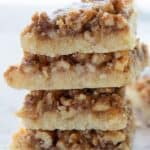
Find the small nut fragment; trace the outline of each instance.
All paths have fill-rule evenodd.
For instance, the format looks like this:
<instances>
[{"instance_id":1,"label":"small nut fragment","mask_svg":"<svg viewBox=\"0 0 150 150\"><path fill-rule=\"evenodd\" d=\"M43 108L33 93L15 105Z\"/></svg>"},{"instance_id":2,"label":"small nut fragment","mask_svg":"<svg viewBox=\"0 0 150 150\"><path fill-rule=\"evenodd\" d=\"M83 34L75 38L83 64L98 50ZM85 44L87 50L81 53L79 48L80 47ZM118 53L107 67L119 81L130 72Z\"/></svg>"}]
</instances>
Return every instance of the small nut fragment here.
<instances>
[{"instance_id":1,"label":"small nut fragment","mask_svg":"<svg viewBox=\"0 0 150 150\"><path fill-rule=\"evenodd\" d=\"M52 93L53 92L49 92L46 96L46 99L47 105L52 105L55 99Z\"/></svg>"},{"instance_id":2,"label":"small nut fragment","mask_svg":"<svg viewBox=\"0 0 150 150\"><path fill-rule=\"evenodd\" d=\"M80 94L76 96L77 99L81 101L84 100L86 100L86 95L84 94Z\"/></svg>"},{"instance_id":3,"label":"small nut fragment","mask_svg":"<svg viewBox=\"0 0 150 150\"><path fill-rule=\"evenodd\" d=\"M126 66L128 66L129 58L128 55L126 53L123 53L120 55L120 58L118 56L119 56L119 53L115 56L119 58L115 61L115 70L118 70L118 71L124 71ZM117 55L118 55L118 56Z\"/></svg>"},{"instance_id":4,"label":"small nut fragment","mask_svg":"<svg viewBox=\"0 0 150 150\"><path fill-rule=\"evenodd\" d=\"M51 147L52 145L52 141L53 143L52 138L49 134L45 133L47 132L42 132L38 131L35 135L36 140L37 139L40 139L42 141L40 145L41 148L47 149Z\"/></svg>"},{"instance_id":5,"label":"small nut fragment","mask_svg":"<svg viewBox=\"0 0 150 150\"><path fill-rule=\"evenodd\" d=\"M57 142L56 147L61 150L66 150L68 148L66 147L64 142L60 140L60 141Z\"/></svg>"},{"instance_id":6,"label":"small nut fragment","mask_svg":"<svg viewBox=\"0 0 150 150\"><path fill-rule=\"evenodd\" d=\"M99 142L98 138L95 136L94 136L92 140L92 144L95 146L97 146Z\"/></svg>"},{"instance_id":7,"label":"small nut fragment","mask_svg":"<svg viewBox=\"0 0 150 150\"><path fill-rule=\"evenodd\" d=\"M114 26L115 24L115 23L113 15L109 14L110 13L105 12L102 17L103 22L104 20L104 25L107 26Z\"/></svg>"},{"instance_id":8,"label":"small nut fragment","mask_svg":"<svg viewBox=\"0 0 150 150\"><path fill-rule=\"evenodd\" d=\"M65 97L61 97L60 100L61 104L64 106L70 106L72 101L70 100L72 99L66 99Z\"/></svg>"},{"instance_id":9,"label":"small nut fragment","mask_svg":"<svg viewBox=\"0 0 150 150\"><path fill-rule=\"evenodd\" d=\"M116 24L118 29L122 29L128 26L126 25L128 24L126 19L120 15L119 14L116 18Z\"/></svg>"},{"instance_id":10,"label":"small nut fragment","mask_svg":"<svg viewBox=\"0 0 150 150\"><path fill-rule=\"evenodd\" d=\"M63 111L67 109L66 108L65 106L59 106L57 107L59 111Z\"/></svg>"},{"instance_id":11,"label":"small nut fragment","mask_svg":"<svg viewBox=\"0 0 150 150\"><path fill-rule=\"evenodd\" d=\"M57 25L61 28L63 28L65 24L62 18L61 18L56 21L56 25Z\"/></svg>"},{"instance_id":12,"label":"small nut fragment","mask_svg":"<svg viewBox=\"0 0 150 150\"><path fill-rule=\"evenodd\" d=\"M75 143L78 139L78 135L74 133L72 133L69 138L69 143Z\"/></svg>"},{"instance_id":13,"label":"small nut fragment","mask_svg":"<svg viewBox=\"0 0 150 150\"><path fill-rule=\"evenodd\" d=\"M36 113L37 111L40 117L43 113L44 111L44 105L43 101L39 101L36 108Z\"/></svg>"},{"instance_id":14,"label":"small nut fragment","mask_svg":"<svg viewBox=\"0 0 150 150\"><path fill-rule=\"evenodd\" d=\"M50 77L48 71L48 67L42 67L42 72L45 78L48 79Z\"/></svg>"},{"instance_id":15,"label":"small nut fragment","mask_svg":"<svg viewBox=\"0 0 150 150\"><path fill-rule=\"evenodd\" d=\"M102 99L101 99L99 100L92 106L92 110L95 111L105 111L109 109L110 109L110 105L105 102L104 103Z\"/></svg>"}]
</instances>

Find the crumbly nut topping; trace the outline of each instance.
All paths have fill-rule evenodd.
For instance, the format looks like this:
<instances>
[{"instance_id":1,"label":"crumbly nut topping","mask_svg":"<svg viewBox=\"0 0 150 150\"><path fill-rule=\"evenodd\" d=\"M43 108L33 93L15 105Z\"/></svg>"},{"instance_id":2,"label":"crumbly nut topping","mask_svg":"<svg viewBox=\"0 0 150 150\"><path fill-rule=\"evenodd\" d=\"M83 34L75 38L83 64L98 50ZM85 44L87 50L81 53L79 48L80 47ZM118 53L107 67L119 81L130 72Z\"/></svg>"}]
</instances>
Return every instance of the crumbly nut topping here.
<instances>
[{"instance_id":1,"label":"crumbly nut topping","mask_svg":"<svg viewBox=\"0 0 150 150\"><path fill-rule=\"evenodd\" d=\"M55 38L56 36L75 35L81 33L86 33L87 31L94 34L98 32L99 31L106 33L114 32L120 30L124 30L128 29L128 19L132 13L133 11L130 5L132 4L132 0L110 0L106 1L105 0L94 3L86 3L82 2L76 5L72 8L60 10L56 11L50 18L45 12L41 13L37 13L32 17L32 21L31 25L29 25L23 33L24 34L31 32L35 33L41 37Z\"/></svg>"},{"instance_id":2,"label":"crumbly nut topping","mask_svg":"<svg viewBox=\"0 0 150 150\"><path fill-rule=\"evenodd\" d=\"M89 150L97 149L106 150L121 150L118 148L123 148L122 145L122 143L126 143L129 135L122 130L121 131L117 131L105 132L93 130L77 131L76 130L68 131L58 131L60 130L51 131L27 130L29 139L31 139L27 141L30 142L30 146L36 148L37 146L38 150L56 149L55 150L59 149L64 150L62 149L75 150L80 150L84 149ZM31 142L32 139L32 144Z\"/></svg>"},{"instance_id":3,"label":"crumbly nut topping","mask_svg":"<svg viewBox=\"0 0 150 150\"><path fill-rule=\"evenodd\" d=\"M124 72L128 71L129 67L129 63L131 52L125 51L122 52L107 53L101 54L96 53L88 54L76 53L68 55L66 55L55 57L50 57L41 55L37 55L26 53L25 54L24 59L20 67L23 72L28 73L34 73L40 71L41 71L46 78L48 78L51 73L56 72L63 72L71 70L78 73L87 72L85 71L93 73L97 71L97 70L101 70L103 72L109 72L114 70L117 71Z\"/></svg>"},{"instance_id":4,"label":"crumbly nut topping","mask_svg":"<svg viewBox=\"0 0 150 150\"><path fill-rule=\"evenodd\" d=\"M69 90L49 91L33 91L29 94L26 96L24 105L20 115L25 115L25 117L28 113L28 117L34 119L38 118L44 114L45 112L52 111L61 111L72 112L74 115L74 111L78 112L82 111L101 112L108 111L113 108L125 108L124 92L124 88L109 88L107 89L94 89L74 90Z\"/></svg>"}]
</instances>

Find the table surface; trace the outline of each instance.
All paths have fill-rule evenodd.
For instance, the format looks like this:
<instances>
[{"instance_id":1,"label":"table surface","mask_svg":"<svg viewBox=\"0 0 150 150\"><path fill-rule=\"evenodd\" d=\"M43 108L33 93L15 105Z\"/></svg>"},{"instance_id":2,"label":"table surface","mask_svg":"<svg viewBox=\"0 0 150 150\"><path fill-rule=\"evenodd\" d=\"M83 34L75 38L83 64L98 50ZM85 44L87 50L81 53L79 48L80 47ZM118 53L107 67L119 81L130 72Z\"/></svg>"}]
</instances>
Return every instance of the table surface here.
<instances>
[{"instance_id":1,"label":"table surface","mask_svg":"<svg viewBox=\"0 0 150 150\"><path fill-rule=\"evenodd\" d=\"M23 102L24 96L27 91L21 90L14 90L7 86L3 78L3 73L10 64L14 64L19 62L21 60L22 52L20 45L19 38L19 34L22 29L29 21L29 19L31 15L36 10L48 10L47 6L24 6L20 4L16 5L0 4L0 39L0 53L1 51L0 59L1 63L0 64L0 91L1 89L0 96L0 150L4 150L8 149L8 146L11 140L11 136L21 125L20 126L20 121L18 119L15 115L16 110L18 110ZM150 141L149 143L150 135L150 129L138 129L138 130L135 137L134 144L134 150L150 150ZM149 36L150 30L149 26L150 26L150 18L148 14L144 14L146 15L141 16L139 21L138 32L138 36L143 38L141 39L148 43L150 42ZM54 4L50 6L53 8Z\"/></svg>"}]
</instances>

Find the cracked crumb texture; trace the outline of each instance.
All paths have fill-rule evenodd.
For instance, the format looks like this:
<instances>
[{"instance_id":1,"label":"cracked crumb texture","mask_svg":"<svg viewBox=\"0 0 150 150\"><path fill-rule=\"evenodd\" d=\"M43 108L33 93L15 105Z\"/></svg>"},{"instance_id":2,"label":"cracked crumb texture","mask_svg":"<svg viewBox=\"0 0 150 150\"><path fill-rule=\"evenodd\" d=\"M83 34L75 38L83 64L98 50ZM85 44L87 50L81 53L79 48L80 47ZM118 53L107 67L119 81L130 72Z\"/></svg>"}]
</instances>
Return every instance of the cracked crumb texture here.
<instances>
[{"instance_id":1,"label":"cracked crumb texture","mask_svg":"<svg viewBox=\"0 0 150 150\"><path fill-rule=\"evenodd\" d=\"M66 90L46 91L33 91L25 97L25 100L24 105L20 113L19 112L19 116L25 116L32 119L40 118L45 112L62 111L71 111L72 109L79 112L89 111L94 112L105 112L112 109L112 108L116 109L120 108L124 110L126 106L126 100L124 100L124 88L103 88L99 89L93 89L73 90Z\"/></svg>"},{"instance_id":2,"label":"cracked crumb texture","mask_svg":"<svg viewBox=\"0 0 150 150\"><path fill-rule=\"evenodd\" d=\"M133 11L132 4L132 0L110 0L106 1L102 1L95 3L84 3L80 2L79 4L75 4L74 7L65 9L59 10L55 12L51 15L50 16L46 13L44 12L40 13L36 13L32 18L32 23L24 30L23 34L25 34L29 32L33 32L40 36L41 37L54 38L58 36L75 35L81 33L85 33L85 35L92 33L94 33L100 31L104 32L105 34L107 33L114 32L118 30L128 30L129 26L128 23L128 19L131 15Z\"/></svg>"}]
</instances>

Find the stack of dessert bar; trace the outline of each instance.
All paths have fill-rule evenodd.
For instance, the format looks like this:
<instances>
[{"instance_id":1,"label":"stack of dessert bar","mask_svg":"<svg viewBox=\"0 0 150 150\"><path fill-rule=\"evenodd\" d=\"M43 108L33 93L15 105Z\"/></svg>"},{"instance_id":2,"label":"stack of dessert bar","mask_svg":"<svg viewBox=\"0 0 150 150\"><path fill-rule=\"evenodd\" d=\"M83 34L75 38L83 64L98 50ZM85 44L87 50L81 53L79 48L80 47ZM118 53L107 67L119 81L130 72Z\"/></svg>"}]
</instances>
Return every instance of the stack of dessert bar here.
<instances>
[{"instance_id":1,"label":"stack of dessert bar","mask_svg":"<svg viewBox=\"0 0 150 150\"><path fill-rule=\"evenodd\" d=\"M125 85L135 81L137 77L147 62L147 50L145 46L136 39L136 13L132 0L103 0L92 2L80 2L67 8L58 10L50 14L44 12L35 14L32 18L32 22L24 30L21 35L21 42L24 53L24 57L20 65L16 66L12 66L6 71L5 76L7 83L14 88L32 90L25 98L25 101L23 106L17 114L22 120L24 127L13 137L12 150L127 150L131 149L132 142L132 138L134 131L134 122L130 102L125 99Z\"/></svg>"}]
</instances>

